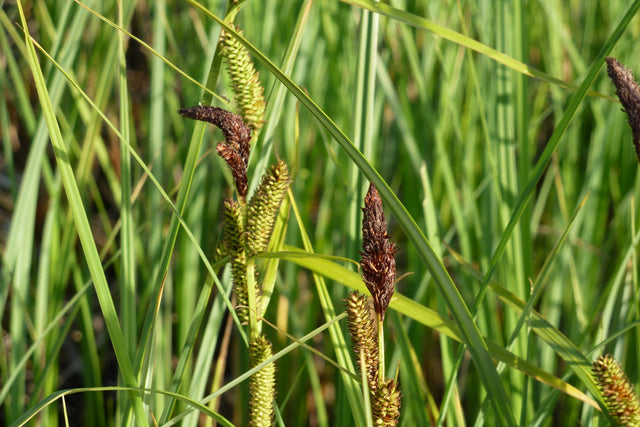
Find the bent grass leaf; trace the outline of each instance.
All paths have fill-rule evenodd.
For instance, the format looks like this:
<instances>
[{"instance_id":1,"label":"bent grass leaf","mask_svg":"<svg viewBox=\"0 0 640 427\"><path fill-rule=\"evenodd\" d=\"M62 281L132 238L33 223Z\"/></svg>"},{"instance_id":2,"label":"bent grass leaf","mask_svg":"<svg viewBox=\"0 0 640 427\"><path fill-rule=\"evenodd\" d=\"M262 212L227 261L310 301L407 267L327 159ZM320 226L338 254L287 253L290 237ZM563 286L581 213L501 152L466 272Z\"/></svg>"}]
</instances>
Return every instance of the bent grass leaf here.
<instances>
[{"instance_id":1,"label":"bent grass leaf","mask_svg":"<svg viewBox=\"0 0 640 427\"><path fill-rule=\"evenodd\" d=\"M367 293L366 288L359 274L344 267L333 261L331 257L307 253L298 248L284 245L285 252L269 254L296 264L362 293ZM492 357L524 373L541 382L549 385L598 409L598 405L594 400L578 389L534 365L522 359L490 340L485 340ZM462 342L458 328L453 321L443 318L436 312L396 292L391 300L389 307L404 315L457 341ZM543 319L537 312L533 311L531 327L562 356L568 356L566 349L576 347L560 332ZM525 303L502 288L498 295L503 301L516 310L521 310L525 307ZM501 288L494 284L492 288Z\"/></svg>"}]
</instances>

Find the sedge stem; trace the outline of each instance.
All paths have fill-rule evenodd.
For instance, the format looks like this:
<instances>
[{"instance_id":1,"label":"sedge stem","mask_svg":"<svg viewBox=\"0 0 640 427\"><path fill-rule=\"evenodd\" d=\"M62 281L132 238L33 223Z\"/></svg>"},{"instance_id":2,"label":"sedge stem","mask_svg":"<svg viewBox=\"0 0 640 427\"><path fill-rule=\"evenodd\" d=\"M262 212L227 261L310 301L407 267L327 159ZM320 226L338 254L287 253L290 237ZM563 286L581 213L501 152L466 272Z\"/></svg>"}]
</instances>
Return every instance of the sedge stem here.
<instances>
[{"instance_id":1,"label":"sedge stem","mask_svg":"<svg viewBox=\"0 0 640 427\"><path fill-rule=\"evenodd\" d=\"M259 335L261 326L257 319L258 305L258 297L256 292L257 286L255 278L255 260L250 258L247 262L246 278L247 282L247 299L248 305L249 327L249 336L252 337Z\"/></svg>"},{"instance_id":2,"label":"sedge stem","mask_svg":"<svg viewBox=\"0 0 640 427\"><path fill-rule=\"evenodd\" d=\"M383 322L382 317L376 312L377 325L378 337L378 383L381 387L384 383L385 373L384 369L385 363L384 338Z\"/></svg>"}]
</instances>

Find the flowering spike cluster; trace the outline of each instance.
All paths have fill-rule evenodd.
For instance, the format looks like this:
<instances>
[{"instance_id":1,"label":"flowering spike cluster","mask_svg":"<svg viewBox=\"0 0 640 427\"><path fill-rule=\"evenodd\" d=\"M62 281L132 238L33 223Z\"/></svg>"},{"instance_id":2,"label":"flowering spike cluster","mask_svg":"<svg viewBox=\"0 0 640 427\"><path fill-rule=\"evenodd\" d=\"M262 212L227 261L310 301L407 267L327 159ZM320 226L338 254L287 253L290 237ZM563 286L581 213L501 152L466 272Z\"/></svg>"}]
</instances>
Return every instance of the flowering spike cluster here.
<instances>
[{"instance_id":1,"label":"flowering spike cluster","mask_svg":"<svg viewBox=\"0 0 640 427\"><path fill-rule=\"evenodd\" d=\"M240 204L232 200L226 200L224 206L224 223L223 227L226 252L231 256L231 268L233 285L233 289L236 299L236 311L240 320L244 323L248 323L249 319L247 268L247 257L245 249L245 239L243 219L243 210ZM256 304L260 306L260 297L256 287ZM253 281L255 282L257 287L257 281Z\"/></svg>"},{"instance_id":2,"label":"flowering spike cluster","mask_svg":"<svg viewBox=\"0 0 640 427\"><path fill-rule=\"evenodd\" d=\"M284 198L289 185L289 172L286 163L281 160L277 162L263 175L261 183L252 197L248 205L247 210L246 240L247 252L250 257L266 250L273 227L277 213Z\"/></svg>"},{"instance_id":3,"label":"flowering spike cluster","mask_svg":"<svg viewBox=\"0 0 640 427\"><path fill-rule=\"evenodd\" d=\"M247 268L246 253L243 250L231 258L231 269L233 288L233 292L235 296L235 309L239 319L243 324L247 324L249 321L249 310L247 274Z\"/></svg>"},{"instance_id":4,"label":"flowering spike cluster","mask_svg":"<svg viewBox=\"0 0 640 427\"><path fill-rule=\"evenodd\" d=\"M268 427L272 425L273 406L272 402L275 396L275 365L271 362L253 375L249 380L250 398L249 426L264 427ZM249 345L249 359L250 367L252 368L262 363L272 356L272 348L270 342L262 335L258 335L252 339Z\"/></svg>"},{"instance_id":5,"label":"flowering spike cluster","mask_svg":"<svg viewBox=\"0 0 640 427\"><path fill-rule=\"evenodd\" d=\"M379 362L378 351L378 342L375 323L371 315L370 307L366 296L354 291L349 294L345 301L348 325L356 360L360 360L360 353L363 352L367 376L370 391L376 388Z\"/></svg>"},{"instance_id":6,"label":"flowering spike cluster","mask_svg":"<svg viewBox=\"0 0 640 427\"><path fill-rule=\"evenodd\" d=\"M633 77L631 69L623 67L621 63L611 56L606 58L608 74L616 87L616 93L623 107L623 111L627 113L629 125L632 131L633 141L638 159L640 162L640 87Z\"/></svg>"},{"instance_id":7,"label":"flowering spike cluster","mask_svg":"<svg viewBox=\"0 0 640 427\"><path fill-rule=\"evenodd\" d=\"M252 129L256 131L262 128L264 122L265 102L263 94L263 88L259 80L259 74L254 67L248 52L244 46L235 38L230 34L223 31L221 34L221 38L223 46L223 54L227 60L228 68L235 100L237 107L245 121ZM239 29L235 28L241 35L242 33Z\"/></svg>"},{"instance_id":8,"label":"flowering spike cluster","mask_svg":"<svg viewBox=\"0 0 640 427\"><path fill-rule=\"evenodd\" d=\"M640 426L640 402L634 392L633 387L626 376L620 364L610 355L601 355L592 365L592 371L597 385L602 394L606 406L611 416L622 426Z\"/></svg>"},{"instance_id":9,"label":"flowering spike cluster","mask_svg":"<svg viewBox=\"0 0 640 427\"><path fill-rule=\"evenodd\" d=\"M242 200L246 199L247 189L247 169L251 137L251 130L244 122L242 118L238 115L217 107L201 105L179 110L179 113L186 117L201 121L209 122L219 127L225 136L225 140L217 144L216 149L217 153L226 161L231 170L235 185L239 195Z\"/></svg>"},{"instance_id":10,"label":"flowering spike cluster","mask_svg":"<svg viewBox=\"0 0 640 427\"><path fill-rule=\"evenodd\" d=\"M227 199L224 203L224 218L223 229L226 249L228 254L235 254L242 250L245 244L243 231L244 229L243 210L239 203L238 203L232 199Z\"/></svg>"},{"instance_id":11,"label":"flowering spike cluster","mask_svg":"<svg viewBox=\"0 0 640 427\"><path fill-rule=\"evenodd\" d=\"M393 380L385 380L373 391L372 404L372 413L374 426L396 426L400 415L401 395L399 384Z\"/></svg>"},{"instance_id":12,"label":"flowering spike cluster","mask_svg":"<svg viewBox=\"0 0 640 427\"><path fill-rule=\"evenodd\" d=\"M362 224L363 244L363 250L361 254L361 266L363 279L373 299L374 310L382 321L394 290L394 285L396 269L395 256L395 246L390 240L387 233L387 226L380 197L372 182L365 197L365 204Z\"/></svg>"}]
</instances>

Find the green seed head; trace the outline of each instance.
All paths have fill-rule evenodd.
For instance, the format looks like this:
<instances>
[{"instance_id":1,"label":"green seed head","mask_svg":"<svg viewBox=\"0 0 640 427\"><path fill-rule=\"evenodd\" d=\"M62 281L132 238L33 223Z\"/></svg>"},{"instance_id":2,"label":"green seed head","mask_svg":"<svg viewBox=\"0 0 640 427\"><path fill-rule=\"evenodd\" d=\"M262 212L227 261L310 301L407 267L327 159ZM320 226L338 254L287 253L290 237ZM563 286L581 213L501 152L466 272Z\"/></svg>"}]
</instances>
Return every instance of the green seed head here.
<instances>
[{"instance_id":1,"label":"green seed head","mask_svg":"<svg viewBox=\"0 0 640 427\"><path fill-rule=\"evenodd\" d=\"M363 352L366 369L368 384L371 391L377 386L376 377L377 379L379 361L378 352L378 338L375 324L367 297L354 291L345 299L348 326L356 359L360 362L360 354Z\"/></svg>"},{"instance_id":2,"label":"green seed head","mask_svg":"<svg viewBox=\"0 0 640 427\"><path fill-rule=\"evenodd\" d=\"M223 54L227 61L235 102L240 114L249 127L256 131L262 128L264 121L265 103L263 93L263 88L260 83L259 74L254 67L248 52L244 46L236 39L224 31L221 35L223 46ZM236 30L242 34L237 28Z\"/></svg>"},{"instance_id":3,"label":"green seed head","mask_svg":"<svg viewBox=\"0 0 640 427\"><path fill-rule=\"evenodd\" d=\"M399 384L393 380L384 380L376 389L372 394L372 412L374 425L379 426L396 426L400 415L401 395Z\"/></svg>"},{"instance_id":4,"label":"green seed head","mask_svg":"<svg viewBox=\"0 0 640 427\"><path fill-rule=\"evenodd\" d=\"M272 403L275 397L275 364L269 363L249 379L250 399L249 426L264 427L272 426L273 405ZM249 359L250 367L255 367L272 356L272 348L270 342L262 334L252 339L249 345Z\"/></svg>"},{"instance_id":5,"label":"green seed head","mask_svg":"<svg viewBox=\"0 0 640 427\"><path fill-rule=\"evenodd\" d=\"M286 164L282 161L278 161L268 170L264 174L260 185L251 199L247 208L246 244L248 256L252 256L265 251L267 247L279 208L286 194L289 184L289 172Z\"/></svg>"},{"instance_id":6,"label":"green seed head","mask_svg":"<svg viewBox=\"0 0 640 427\"><path fill-rule=\"evenodd\" d=\"M592 365L592 370L594 378L603 398L610 415L622 426L640 426L640 402L620 364L610 355L601 355Z\"/></svg>"}]
</instances>

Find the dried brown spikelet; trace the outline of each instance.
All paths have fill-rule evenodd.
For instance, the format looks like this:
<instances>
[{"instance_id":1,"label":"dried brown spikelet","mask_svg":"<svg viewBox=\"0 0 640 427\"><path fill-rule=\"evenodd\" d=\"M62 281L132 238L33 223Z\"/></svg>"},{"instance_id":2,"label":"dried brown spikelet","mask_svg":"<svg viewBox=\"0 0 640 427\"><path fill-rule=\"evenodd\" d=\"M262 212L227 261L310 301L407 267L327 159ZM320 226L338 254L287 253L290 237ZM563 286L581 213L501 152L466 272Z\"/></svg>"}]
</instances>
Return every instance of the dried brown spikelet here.
<instances>
[{"instance_id":1,"label":"dried brown spikelet","mask_svg":"<svg viewBox=\"0 0 640 427\"><path fill-rule=\"evenodd\" d=\"M601 355L592 365L592 371L597 385L602 394L606 406L611 417L615 419L621 426L640 426L640 402L620 364L610 355Z\"/></svg>"},{"instance_id":2,"label":"dried brown spikelet","mask_svg":"<svg viewBox=\"0 0 640 427\"><path fill-rule=\"evenodd\" d=\"M236 105L246 123L253 129L257 131L262 128L264 122L265 102L263 94L263 89L259 79L259 73L255 70L247 49L235 38L230 34L223 31L221 37L224 47L223 54L227 60L228 68ZM241 35L243 32L236 28Z\"/></svg>"},{"instance_id":3,"label":"dried brown spikelet","mask_svg":"<svg viewBox=\"0 0 640 427\"><path fill-rule=\"evenodd\" d=\"M279 208L286 194L289 184L289 172L286 163L281 160L272 165L263 175L261 183L252 197L247 207L247 220L246 233L247 251L249 256L264 252L267 247Z\"/></svg>"},{"instance_id":4,"label":"dried brown spikelet","mask_svg":"<svg viewBox=\"0 0 640 427\"><path fill-rule=\"evenodd\" d=\"M363 279L373 299L374 309L382 321L394 290L394 285L396 269L395 256L395 246L390 240L387 233L387 225L384 215L382 202L375 187L372 182L365 198L365 204L362 224L363 244L363 250L361 254L361 266Z\"/></svg>"},{"instance_id":5,"label":"dried brown spikelet","mask_svg":"<svg viewBox=\"0 0 640 427\"><path fill-rule=\"evenodd\" d=\"M269 363L252 376L249 381L250 396L249 411L249 426L263 427L268 427L272 425L273 407L273 401L275 397L275 367L274 363ZM272 356L272 348L270 343L262 334L253 338L249 345L249 359L250 367L252 368L262 363Z\"/></svg>"},{"instance_id":6,"label":"dried brown spikelet","mask_svg":"<svg viewBox=\"0 0 640 427\"><path fill-rule=\"evenodd\" d=\"M370 307L366 296L354 291L349 294L345 301L347 316L347 324L351 337L354 352L357 360L360 361L360 353L364 353L364 359L366 368L367 378L370 390L375 389L379 362L378 351L378 337L374 320L371 315Z\"/></svg>"},{"instance_id":7,"label":"dried brown spikelet","mask_svg":"<svg viewBox=\"0 0 640 427\"><path fill-rule=\"evenodd\" d=\"M216 147L216 151L226 162L231 170L235 185L239 195L243 201L246 197L247 189L247 169L251 137L251 130L244 122L242 118L238 115L217 107L201 105L193 107L179 110L179 113L186 117L201 121L209 122L220 128L225 137L225 141L218 143Z\"/></svg>"},{"instance_id":8,"label":"dried brown spikelet","mask_svg":"<svg viewBox=\"0 0 640 427\"><path fill-rule=\"evenodd\" d=\"M629 125L632 131L633 141L638 159L640 162L640 88L634 79L631 69L623 67L621 63L611 56L606 58L608 74L616 87L616 93L623 107L623 111L627 113Z\"/></svg>"}]
</instances>

